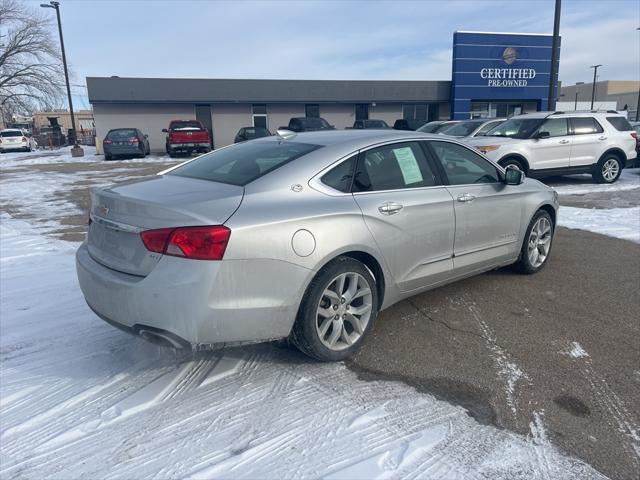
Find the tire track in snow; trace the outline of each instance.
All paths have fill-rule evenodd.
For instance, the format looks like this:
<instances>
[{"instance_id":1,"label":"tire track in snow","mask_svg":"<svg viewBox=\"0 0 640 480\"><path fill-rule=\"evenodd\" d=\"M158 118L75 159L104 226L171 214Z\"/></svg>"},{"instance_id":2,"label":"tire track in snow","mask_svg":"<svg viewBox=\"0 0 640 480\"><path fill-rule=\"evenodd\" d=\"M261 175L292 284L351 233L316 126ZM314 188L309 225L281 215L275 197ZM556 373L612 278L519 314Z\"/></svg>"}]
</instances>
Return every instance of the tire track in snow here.
<instances>
[{"instance_id":1,"label":"tire track in snow","mask_svg":"<svg viewBox=\"0 0 640 480\"><path fill-rule=\"evenodd\" d=\"M511 358L511 357L497 342L497 338L495 333L487 323L483 320L475 302L464 294L461 298L462 305L466 307L479 327L490 351L497 368L499 377L505 384L504 390L507 404L511 410L514 417L517 422L517 399L516 399L518 383L521 379L529 380L529 378Z\"/></svg>"}]
</instances>

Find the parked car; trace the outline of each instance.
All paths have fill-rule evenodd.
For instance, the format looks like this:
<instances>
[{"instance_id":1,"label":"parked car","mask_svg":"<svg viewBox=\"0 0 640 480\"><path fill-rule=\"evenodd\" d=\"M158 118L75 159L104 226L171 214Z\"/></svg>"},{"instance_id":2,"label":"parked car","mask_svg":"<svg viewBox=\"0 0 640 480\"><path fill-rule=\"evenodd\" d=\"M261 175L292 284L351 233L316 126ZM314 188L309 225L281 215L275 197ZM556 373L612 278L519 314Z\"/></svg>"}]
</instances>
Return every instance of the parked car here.
<instances>
[{"instance_id":1,"label":"parked car","mask_svg":"<svg viewBox=\"0 0 640 480\"><path fill-rule=\"evenodd\" d=\"M456 137L460 139L470 139L479 136L483 136L488 132L502 123L507 119L505 118L501 118L499 119L476 119L461 121L444 126L444 128L441 128L436 132L441 134Z\"/></svg>"},{"instance_id":2,"label":"parked car","mask_svg":"<svg viewBox=\"0 0 640 480\"><path fill-rule=\"evenodd\" d=\"M640 122L631 122L632 127L636 133L636 148L637 156L634 163L633 162L633 167L638 168L640 168Z\"/></svg>"},{"instance_id":3,"label":"parked car","mask_svg":"<svg viewBox=\"0 0 640 480\"><path fill-rule=\"evenodd\" d=\"M535 273L545 266L551 248L558 205L557 192L513 168L503 169L472 148L452 138L411 132L353 130L279 135L229 146L169 169L156 176L92 191L88 238L77 251L78 282L90 307L102 318L125 331L180 348L200 349L222 344L264 341L287 337L305 353L324 362L343 359L358 350L380 311L401 300L460 278L514 263L525 273Z\"/></svg>"},{"instance_id":4,"label":"parked car","mask_svg":"<svg viewBox=\"0 0 640 480\"><path fill-rule=\"evenodd\" d=\"M209 132L199 120L172 120L168 128L161 131L167 133L166 140L166 151L169 156L173 157L180 153L191 155L193 152L206 153L211 150L211 138Z\"/></svg>"},{"instance_id":5,"label":"parked car","mask_svg":"<svg viewBox=\"0 0 640 480\"><path fill-rule=\"evenodd\" d=\"M614 183L619 177L623 169L636 159L636 133L624 116L614 111L598 112L540 112L515 116L488 132L485 136L472 139L467 141L503 167L514 166L525 172L528 176L537 177L583 173L590 173L597 183Z\"/></svg>"},{"instance_id":6,"label":"parked car","mask_svg":"<svg viewBox=\"0 0 640 480\"><path fill-rule=\"evenodd\" d=\"M318 117L296 117L290 119L288 126L283 126L279 128L299 133L302 132L306 132L328 130L333 130L336 128L329 124L325 119Z\"/></svg>"},{"instance_id":7,"label":"parked car","mask_svg":"<svg viewBox=\"0 0 640 480\"><path fill-rule=\"evenodd\" d=\"M354 129L390 129L389 125L383 120L369 119L362 120L356 120L351 128Z\"/></svg>"},{"instance_id":8,"label":"parked car","mask_svg":"<svg viewBox=\"0 0 640 480\"><path fill-rule=\"evenodd\" d=\"M443 130L459 122L460 121L454 120L441 120L437 121L432 121L427 123L423 125L416 130L425 133L439 133Z\"/></svg>"},{"instance_id":9,"label":"parked car","mask_svg":"<svg viewBox=\"0 0 640 480\"><path fill-rule=\"evenodd\" d=\"M393 129L397 130L410 131L416 131L426 123L426 120L415 120L399 119L394 122Z\"/></svg>"},{"instance_id":10,"label":"parked car","mask_svg":"<svg viewBox=\"0 0 640 480\"><path fill-rule=\"evenodd\" d=\"M235 136L234 143L237 143L258 138L266 137L271 135L270 131L264 127L242 127Z\"/></svg>"},{"instance_id":11,"label":"parked car","mask_svg":"<svg viewBox=\"0 0 640 480\"><path fill-rule=\"evenodd\" d=\"M134 156L143 158L150 153L150 148L148 140L148 135L144 134L137 128L120 128L109 130L103 141L103 149L106 160L111 160L120 156Z\"/></svg>"},{"instance_id":12,"label":"parked car","mask_svg":"<svg viewBox=\"0 0 640 480\"><path fill-rule=\"evenodd\" d=\"M36 141L31 134L19 129L4 129L0 131L0 153L5 153L3 152L20 150L29 152L35 150L37 147Z\"/></svg>"}]
</instances>

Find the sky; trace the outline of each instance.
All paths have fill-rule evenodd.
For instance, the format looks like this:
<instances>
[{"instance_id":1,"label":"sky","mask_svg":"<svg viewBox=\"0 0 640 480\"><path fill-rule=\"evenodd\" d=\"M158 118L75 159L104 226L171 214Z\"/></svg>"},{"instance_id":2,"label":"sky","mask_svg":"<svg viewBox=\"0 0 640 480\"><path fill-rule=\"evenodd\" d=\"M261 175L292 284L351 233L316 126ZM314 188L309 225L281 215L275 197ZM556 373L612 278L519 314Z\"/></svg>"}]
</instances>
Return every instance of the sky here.
<instances>
[{"instance_id":1,"label":"sky","mask_svg":"<svg viewBox=\"0 0 640 480\"><path fill-rule=\"evenodd\" d=\"M480 0L348 1L331 0L317 1L111 0L60 0L67 57L73 73L74 92L80 107L89 107L83 87L86 76L202 78L371 79L449 80L451 76L451 51L453 31L460 30L534 33L551 33L553 29L554 0L519 0L485 1ZM565 84L591 81L593 64L603 64L599 71L600 80L638 80L640 74L640 0L564 0L562 5L560 79ZM25 0L36 9L42 0Z\"/></svg>"}]
</instances>

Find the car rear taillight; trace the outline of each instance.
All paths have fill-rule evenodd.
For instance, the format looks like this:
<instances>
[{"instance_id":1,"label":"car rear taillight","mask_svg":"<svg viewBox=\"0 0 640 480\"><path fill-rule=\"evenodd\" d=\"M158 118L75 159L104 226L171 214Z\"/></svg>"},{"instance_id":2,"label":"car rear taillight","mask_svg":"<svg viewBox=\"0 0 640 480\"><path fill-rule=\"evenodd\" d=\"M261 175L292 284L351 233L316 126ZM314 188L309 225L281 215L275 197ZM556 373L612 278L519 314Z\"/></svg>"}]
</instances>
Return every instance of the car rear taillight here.
<instances>
[{"instance_id":1,"label":"car rear taillight","mask_svg":"<svg viewBox=\"0 0 640 480\"><path fill-rule=\"evenodd\" d=\"M139 141L140 141L138 137L134 137L130 139L131 143L139 143Z\"/></svg>"},{"instance_id":2,"label":"car rear taillight","mask_svg":"<svg viewBox=\"0 0 640 480\"><path fill-rule=\"evenodd\" d=\"M631 136L636 140L638 140L638 137L637 132L631 132Z\"/></svg>"},{"instance_id":3,"label":"car rear taillight","mask_svg":"<svg viewBox=\"0 0 640 480\"><path fill-rule=\"evenodd\" d=\"M222 260L232 231L224 226L216 226L204 226L169 228L150 230L141 232L140 236L147 250L158 253L192 259L207 260Z\"/></svg>"},{"instance_id":4,"label":"car rear taillight","mask_svg":"<svg viewBox=\"0 0 640 480\"><path fill-rule=\"evenodd\" d=\"M22 142L27 142L27 138L23 136L22 138Z\"/></svg>"},{"instance_id":5,"label":"car rear taillight","mask_svg":"<svg viewBox=\"0 0 640 480\"><path fill-rule=\"evenodd\" d=\"M113 143L111 139L104 139L103 142L103 144L111 144Z\"/></svg>"}]
</instances>

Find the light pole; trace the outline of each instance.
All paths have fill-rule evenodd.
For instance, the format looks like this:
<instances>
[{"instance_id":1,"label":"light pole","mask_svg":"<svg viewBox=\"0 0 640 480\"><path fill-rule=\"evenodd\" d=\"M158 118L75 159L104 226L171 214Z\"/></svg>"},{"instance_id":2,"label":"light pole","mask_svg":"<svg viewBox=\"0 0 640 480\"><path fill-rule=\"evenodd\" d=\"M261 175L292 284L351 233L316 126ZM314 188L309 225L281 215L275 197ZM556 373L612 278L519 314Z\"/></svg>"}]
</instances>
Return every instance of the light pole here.
<instances>
[{"instance_id":1,"label":"light pole","mask_svg":"<svg viewBox=\"0 0 640 480\"><path fill-rule=\"evenodd\" d=\"M636 116L635 120L638 121L640 120L640 86L639 84L638 92L638 96L636 110ZM636 29L636 30L640 31L640 27Z\"/></svg>"},{"instance_id":2,"label":"light pole","mask_svg":"<svg viewBox=\"0 0 640 480\"><path fill-rule=\"evenodd\" d=\"M56 12L59 34L65 78L68 98L70 117L71 117L72 129L74 140L74 145L71 150L72 157L80 157L84 155L83 149L78 145L77 134L73 109L72 99L69 79L66 58L61 22L59 7L60 3L57 1L50 1L49 4L39 4L43 8L53 8Z\"/></svg>"},{"instance_id":3,"label":"light pole","mask_svg":"<svg viewBox=\"0 0 640 480\"><path fill-rule=\"evenodd\" d=\"M577 82L575 86L576 86L575 99L574 107L574 111L577 111L577 107L579 91L578 86L585 84L583 83L585 82Z\"/></svg>"},{"instance_id":4,"label":"light pole","mask_svg":"<svg viewBox=\"0 0 640 480\"><path fill-rule=\"evenodd\" d=\"M602 64L600 64L589 67L594 69L594 73L593 80L592 89L591 108L589 109L593 110L595 98L596 80L597 76L596 78L598 68L602 66Z\"/></svg>"},{"instance_id":5,"label":"light pole","mask_svg":"<svg viewBox=\"0 0 640 480\"><path fill-rule=\"evenodd\" d=\"M551 63L550 76L548 90L548 110L551 111L555 110L556 106L556 84L558 73L558 63L559 57L560 37L559 32L560 28L561 0L555 0L554 25L552 44L552 50Z\"/></svg>"}]
</instances>

